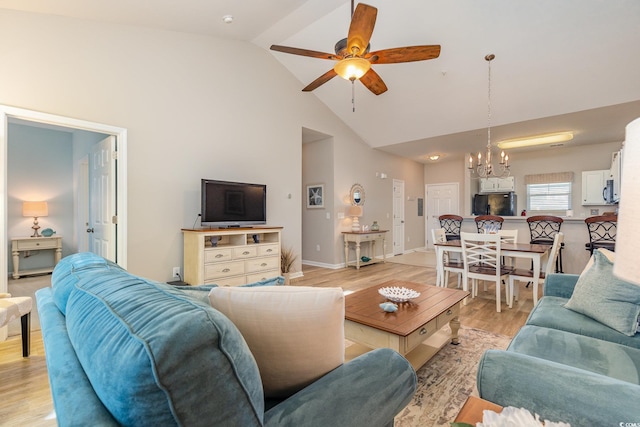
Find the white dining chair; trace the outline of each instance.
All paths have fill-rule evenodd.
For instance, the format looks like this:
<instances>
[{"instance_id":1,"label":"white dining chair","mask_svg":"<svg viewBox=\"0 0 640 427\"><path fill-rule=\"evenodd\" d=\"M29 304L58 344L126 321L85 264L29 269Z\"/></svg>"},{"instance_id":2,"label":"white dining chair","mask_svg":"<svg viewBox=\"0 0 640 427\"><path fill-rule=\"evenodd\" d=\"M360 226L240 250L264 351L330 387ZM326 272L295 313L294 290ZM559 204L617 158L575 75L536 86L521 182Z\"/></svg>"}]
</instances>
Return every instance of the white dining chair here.
<instances>
[{"instance_id":1,"label":"white dining chair","mask_svg":"<svg viewBox=\"0 0 640 427\"><path fill-rule=\"evenodd\" d=\"M448 252L445 251L443 257L443 268L444 276L440 286L448 287L449 273L457 273L457 287L460 288L462 275L464 271L464 265L462 261L452 260ZM442 243L446 242L446 232L444 228L437 229L432 229L432 238L434 243Z\"/></svg>"},{"instance_id":2,"label":"white dining chair","mask_svg":"<svg viewBox=\"0 0 640 427\"><path fill-rule=\"evenodd\" d=\"M541 271L538 282L533 284L533 291L534 295L537 295L539 284L543 284L547 275L553 273L555 270L555 265L564 237L562 232L558 232L554 237L553 244L549 252L546 264L544 271ZM512 307L514 298L517 300L519 292L519 286L514 287L514 282L516 281L531 282L533 275L533 271L528 269L514 269L509 275L509 307Z\"/></svg>"},{"instance_id":3,"label":"white dining chair","mask_svg":"<svg viewBox=\"0 0 640 427\"><path fill-rule=\"evenodd\" d=\"M501 294L502 278L507 278L512 269L501 264L501 236L496 234L472 233L462 232L461 237L464 264L463 283L466 288L469 278L472 282L471 296L473 298L477 296L477 280L494 281L496 290L496 308L497 312L501 312ZM506 301L509 302L508 289L505 284Z\"/></svg>"}]
</instances>

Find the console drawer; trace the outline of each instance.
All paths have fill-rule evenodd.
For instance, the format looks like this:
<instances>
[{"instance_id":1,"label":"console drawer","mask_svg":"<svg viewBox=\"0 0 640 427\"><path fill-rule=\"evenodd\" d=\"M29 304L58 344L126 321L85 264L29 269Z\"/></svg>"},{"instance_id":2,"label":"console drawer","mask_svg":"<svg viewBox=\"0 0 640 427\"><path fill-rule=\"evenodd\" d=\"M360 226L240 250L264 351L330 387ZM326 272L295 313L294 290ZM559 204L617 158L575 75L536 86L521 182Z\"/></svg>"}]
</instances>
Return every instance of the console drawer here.
<instances>
[{"instance_id":1,"label":"console drawer","mask_svg":"<svg viewBox=\"0 0 640 427\"><path fill-rule=\"evenodd\" d=\"M238 247L233 249L233 255L234 259L236 259L251 258L256 256L258 252L257 248L254 246L247 246L245 247Z\"/></svg>"},{"instance_id":2,"label":"console drawer","mask_svg":"<svg viewBox=\"0 0 640 427\"><path fill-rule=\"evenodd\" d=\"M207 281L206 284L215 284L221 287L231 287L240 286L245 284L245 276L238 276L234 277L222 279L212 280Z\"/></svg>"},{"instance_id":3,"label":"console drawer","mask_svg":"<svg viewBox=\"0 0 640 427\"><path fill-rule=\"evenodd\" d=\"M279 252L279 245L277 244L271 244L269 245L262 245L258 247L258 256L260 256L277 255Z\"/></svg>"},{"instance_id":4,"label":"console drawer","mask_svg":"<svg viewBox=\"0 0 640 427\"><path fill-rule=\"evenodd\" d=\"M247 272L256 272L268 270L278 269L279 267L280 257L266 257L264 258L260 258L248 260L246 261L247 267Z\"/></svg>"},{"instance_id":5,"label":"console drawer","mask_svg":"<svg viewBox=\"0 0 640 427\"><path fill-rule=\"evenodd\" d=\"M260 281L276 277L280 275L280 271L278 270L271 270L269 271L265 271L258 273L247 275L247 284L249 284Z\"/></svg>"},{"instance_id":6,"label":"console drawer","mask_svg":"<svg viewBox=\"0 0 640 427\"><path fill-rule=\"evenodd\" d=\"M214 249L205 249L204 260L205 263L221 262L226 261L230 261L232 258L233 250L230 248L218 248Z\"/></svg>"},{"instance_id":7,"label":"console drawer","mask_svg":"<svg viewBox=\"0 0 640 427\"><path fill-rule=\"evenodd\" d=\"M212 279L222 278L230 276L241 275L245 273L244 262L242 261L235 261L237 262L219 263L213 263L205 266L205 280L208 281Z\"/></svg>"},{"instance_id":8,"label":"console drawer","mask_svg":"<svg viewBox=\"0 0 640 427\"><path fill-rule=\"evenodd\" d=\"M17 240L17 249L21 251L29 250L52 249L57 248L58 239L43 239L34 237L32 240Z\"/></svg>"}]
</instances>

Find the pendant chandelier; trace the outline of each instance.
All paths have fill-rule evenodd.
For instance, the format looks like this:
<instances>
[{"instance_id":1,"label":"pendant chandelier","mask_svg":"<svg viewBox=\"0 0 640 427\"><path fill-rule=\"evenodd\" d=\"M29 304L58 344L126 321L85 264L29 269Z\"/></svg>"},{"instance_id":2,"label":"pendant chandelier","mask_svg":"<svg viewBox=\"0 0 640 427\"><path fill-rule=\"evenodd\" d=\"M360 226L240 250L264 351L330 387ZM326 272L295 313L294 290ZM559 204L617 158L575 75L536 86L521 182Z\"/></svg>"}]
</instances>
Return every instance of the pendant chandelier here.
<instances>
[{"instance_id":1,"label":"pendant chandelier","mask_svg":"<svg viewBox=\"0 0 640 427\"><path fill-rule=\"evenodd\" d=\"M473 172L477 173L478 176L483 178L490 177L507 177L510 173L509 157L503 150L500 155L500 161L495 168L492 162L491 129L491 61L495 58L495 54L487 54L484 59L488 62L488 115L487 138L486 153L484 159L482 157L482 153L477 153L477 163L474 167L473 160L473 156L469 155L469 164L468 168Z\"/></svg>"}]
</instances>

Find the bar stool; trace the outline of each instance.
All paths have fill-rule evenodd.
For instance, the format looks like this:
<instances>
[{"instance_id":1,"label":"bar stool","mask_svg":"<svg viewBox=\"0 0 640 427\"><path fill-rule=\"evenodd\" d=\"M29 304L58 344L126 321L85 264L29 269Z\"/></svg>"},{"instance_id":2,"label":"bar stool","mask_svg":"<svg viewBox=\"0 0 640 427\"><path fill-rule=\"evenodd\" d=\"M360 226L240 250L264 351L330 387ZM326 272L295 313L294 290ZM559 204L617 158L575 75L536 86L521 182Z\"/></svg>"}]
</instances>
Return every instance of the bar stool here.
<instances>
[{"instance_id":1,"label":"bar stool","mask_svg":"<svg viewBox=\"0 0 640 427\"><path fill-rule=\"evenodd\" d=\"M563 222L562 218L556 216L546 215L539 215L537 216L532 216L527 218L530 234L530 244L542 244L550 246L553 245L556 234L560 232L561 226ZM561 243L559 253L556 259L555 272L558 273L563 273L562 256L562 250L564 247L564 243Z\"/></svg>"},{"instance_id":2,"label":"bar stool","mask_svg":"<svg viewBox=\"0 0 640 427\"><path fill-rule=\"evenodd\" d=\"M495 227L496 231L502 229L502 225L504 220L501 216L491 215L481 215L476 217L475 216L475 221L477 228L478 233L484 233L485 227L490 226Z\"/></svg>"},{"instance_id":3,"label":"bar stool","mask_svg":"<svg viewBox=\"0 0 640 427\"><path fill-rule=\"evenodd\" d=\"M461 216L452 214L439 215L439 220L441 228L444 229L447 241L456 240L460 240L460 234L461 226L463 219Z\"/></svg>"},{"instance_id":4,"label":"bar stool","mask_svg":"<svg viewBox=\"0 0 640 427\"><path fill-rule=\"evenodd\" d=\"M617 230L617 215L608 215L594 216L586 218L585 222L588 228L590 242L585 245L585 249L589 251L591 256L593 255L593 251L598 248L604 248L615 252L615 245Z\"/></svg>"}]
</instances>

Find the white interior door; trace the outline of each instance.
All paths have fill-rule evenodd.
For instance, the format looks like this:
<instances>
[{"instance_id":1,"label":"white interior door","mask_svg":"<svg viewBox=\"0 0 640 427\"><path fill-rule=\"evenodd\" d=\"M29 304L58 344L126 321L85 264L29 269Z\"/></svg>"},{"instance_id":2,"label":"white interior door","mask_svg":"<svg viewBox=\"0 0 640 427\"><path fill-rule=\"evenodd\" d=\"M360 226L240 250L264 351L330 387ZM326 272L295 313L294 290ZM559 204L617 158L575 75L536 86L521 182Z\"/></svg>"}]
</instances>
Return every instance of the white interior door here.
<instances>
[{"instance_id":1,"label":"white interior door","mask_svg":"<svg viewBox=\"0 0 640 427\"><path fill-rule=\"evenodd\" d=\"M89 196L90 192L89 189L90 185L89 176L89 156L87 155L82 158L78 163L78 183L76 207L77 211L77 219L75 227L78 245L78 252L85 252L90 250L89 241L90 234L86 231L89 227L90 221Z\"/></svg>"},{"instance_id":2,"label":"white interior door","mask_svg":"<svg viewBox=\"0 0 640 427\"><path fill-rule=\"evenodd\" d=\"M404 181L394 179L393 182L393 255L404 254L405 215L404 208Z\"/></svg>"},{"instance_id":3,"label":"white interior door","mask_svg":"<svg viewBox=\"0 0 640 427\"><path fill-rule=\"evenodd\" d=\"M90 198L90 223L86 230L89 235L89 246L92 252L112 261L116 262L116 240L117 222L116 199L116 136L109 136L94 146L91 153L90 176L91 185Z\"/></svg>"},{"instance_id":4,"label":"white interior door","mask_svg":"<svg viewBox=\"0 0 640 427\"><path fill-rule=\"evenodd\" d=\"M455 214L459 215L459 183L448 183L444 184L430 184L426 185L426 222L425 227L426 233L425 240L427 243L427 248L433 248L432 235L431 230L435 228L440 228L438 217L445 214Z\"/></svg>"}]
</instances>

